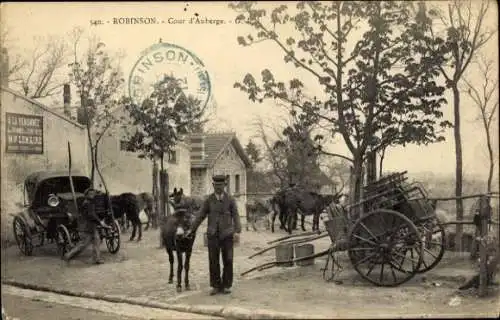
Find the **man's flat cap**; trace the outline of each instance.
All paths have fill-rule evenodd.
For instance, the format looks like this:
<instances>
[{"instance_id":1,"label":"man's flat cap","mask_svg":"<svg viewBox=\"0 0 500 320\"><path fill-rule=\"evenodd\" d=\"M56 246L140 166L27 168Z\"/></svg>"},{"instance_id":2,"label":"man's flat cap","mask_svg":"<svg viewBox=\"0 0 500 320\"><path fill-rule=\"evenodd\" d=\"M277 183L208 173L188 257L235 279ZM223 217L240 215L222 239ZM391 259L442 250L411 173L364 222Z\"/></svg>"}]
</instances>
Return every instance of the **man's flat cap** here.
<instances>
[{"instance_id":1,"label":"man's flat cap","mask_svg":"<svg viewBox=\"0 0 500 320\"><path fill-rule=\"evenodd\" d=\"M216 183L226 183L226 177L223 175L216 175L212 177L213 182Z\"/></svg>"}]
</instances>

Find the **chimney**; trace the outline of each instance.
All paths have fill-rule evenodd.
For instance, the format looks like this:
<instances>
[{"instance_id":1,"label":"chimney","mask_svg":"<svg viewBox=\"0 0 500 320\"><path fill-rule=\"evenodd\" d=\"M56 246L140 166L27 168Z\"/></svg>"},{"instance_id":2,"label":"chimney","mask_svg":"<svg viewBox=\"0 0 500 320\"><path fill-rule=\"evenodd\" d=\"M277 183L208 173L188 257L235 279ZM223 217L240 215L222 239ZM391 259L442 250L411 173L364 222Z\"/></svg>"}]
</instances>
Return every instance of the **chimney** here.
<instances>
[{"instance_id":1,"label":"chimney","mask_svg":"<svg viewBox=\"0 0 500 320\"><path fill-rule=\"evenodd\" d=\"M2 48L1 50L0 71L0 75L1 79L0 84L3 87L8 87L9 70L10 66L9 65L9 59L8 52L7 48Z\"/></svg>"},{"instance_id":2,"label":"chimney","mask_svg":"<svg viewBox=\"0 0 500 320\"><path fill-rule=\"evenodd\" d=\"M64 114L69 117L71 117L71 98L70 85L68 84L64 84L63 89L63 96Z\"/></svg>"},{"instance_id":3,"label":"chimney","mask_svg":"<svg viewBox=\"0 0 500 320\"><path fill-rule=\"evenodd\" d=\"M190 138L191 152L191 156L190 157L192 161L197 161L204 160L205 156L205 139L204 135L200 134L202 135L192 135Z\"/></svg>"}]
</instances>

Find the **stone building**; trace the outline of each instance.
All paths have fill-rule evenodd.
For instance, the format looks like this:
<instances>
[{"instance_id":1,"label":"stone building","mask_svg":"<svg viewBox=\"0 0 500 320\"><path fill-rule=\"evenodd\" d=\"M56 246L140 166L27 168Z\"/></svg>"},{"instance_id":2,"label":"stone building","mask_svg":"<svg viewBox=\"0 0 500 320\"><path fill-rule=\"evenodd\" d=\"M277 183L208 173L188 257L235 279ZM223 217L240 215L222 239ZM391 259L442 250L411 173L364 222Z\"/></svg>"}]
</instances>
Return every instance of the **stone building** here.
<instances>
[{"instance_id":1,"label":"stone building","mask_svg":"<svg viewBox=\"0 0 500 320\"><path fill-rule=\"evenodd\" d=\"M212 134L198 134L190 136L191 150L191 194L195 196L205 196L213 192L211 176L216 175L225 175L228 180L228 192L236 199L240 215L245 215L245 205L247 197L247 193L246 189L247 169L251 167L251 163L239 141L235 133L214 133Z\"/></svg>"},{"instance_id":2,"label":"stone building","mask_svg":"<svg viewBox=\"0 0 500 320\"><path fill-rule=\"evenodd\" d=\"M2 240L12 237L11 213L21 211L17 203L23 203L23 183L26 176L34 171L49 170L68 170L68 141L71 145L72 159L72 167L75 171L88 172L89 157L87 140L84 127L75 121L61 114L34 100L28 98L2 85L0 111L1 116L0 129L0 154L1 166L0 185Z\"/></svg>"},{"instance_id":3,"label":"stone building","mask_svg":"<svg viewBox=\"0 0 500 320\"><path fill-rule=\"evenodd\" d=\"M152 161L147 159L142 159L138 157L138 153L126 151L126 141L131 128L124 129L121 124L110 130L110 134L104 135L99 146L99 166L102 172L107 185L111 193L133 192L152 192ZM164 167L169 174L169 193L175 188L182 188L188 196L191 189L190 164L190 147L188 143L184 142L179 142L171 154L165 156L164 163ZM128 112L123 107L114 111L114 117L128 119ZM124 123L128 122L126 119Z\"/></svg>"}]
</instances>

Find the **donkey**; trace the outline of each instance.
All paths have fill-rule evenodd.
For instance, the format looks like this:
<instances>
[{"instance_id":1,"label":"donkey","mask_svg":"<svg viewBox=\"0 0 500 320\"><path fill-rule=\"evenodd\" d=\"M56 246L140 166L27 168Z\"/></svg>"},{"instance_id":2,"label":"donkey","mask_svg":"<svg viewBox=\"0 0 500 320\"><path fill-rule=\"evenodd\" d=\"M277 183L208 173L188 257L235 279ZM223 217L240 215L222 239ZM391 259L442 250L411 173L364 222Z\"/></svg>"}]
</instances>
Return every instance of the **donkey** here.
<instances>
[{"instance_id":1,"label":"donkey","mask_svg":"<svg viewBox=\"0 0 500 320\"><path fill-rule=\"evenodd\" d=\"M132 233L129 241L133 241L135 237L137 229L138 227L138 236L137 241L141 241L142 237L142 224L140 220L139 216L141 209L140 204L135 194L131 193L123 193L119 195L114 195L110 197L115 219L121 219L126 218L126 220L131 222L133 227Z\"/></svg>"},{"instance_id":2,"label":"donkey","mask_svg":"<svg viewBox=\"0 0 500 320\"><path fill-rule=\"evenodd\" d=\"M305 215L313 215L313 222L312 231L319 230L319 219L320 215L327 206L334 201L337 202L341 195L340 194L330 195L322 195L316 192L296 189L286 190L281 197L278 198L280 209L280 211L285 213L286 217L287 227L284 229L290 234L292 233L292 229L294 222L297 218L297 213L301 213L301 227L303 231L306 231L304 223L305 223Z\"/></svg>"},{"instance_id":3,"label":"donkey","mask_svg":"<svg viewBox=\"0 0 500 320\"><path fill-rule=\"evenodd\" d=\"M271 210L269 209L270 201L269 199L265 204L263 201L256 200L250 203L246 203L245 207L246 209L246 221L247 219L246 229L248 232L249 228L249 224L251 224L254 231L257 231L255 224L259 219L266 218ZM269 221L267 218L267 226L269 229Z\"/></svg>"},{"instance_id":4,"label":"donkey","mask_svg":"<svg viewBox=\"0 0 500 320\"><path fill-rule=\"evenodd\" d=\"M177 206L181 205L185 208L191 211L192 213L200 211L203 204L203 200L199 198L195 197L186 196L183 192L183 188L178 189L174 188L173 192L168 196L172 199L171 202L174 207Z\"/></svg>"},{"instance_id":5,"label":"donkey","mask_svg":"<svg viewBox=\"0 0 500 320\"><path fill-rule=\"evenodd\" d=\"M192 250L196 235L192 234L188 237L185 236L187 230L190 230L194 219L193 211L188 206L184 206L183 197L178 197L173 201L175 210L173 214L166 217L161 223L161 229L160 233L162 241L164 245L169 258L170 270L168 283L173 283L173 272L174 256L173 252L175 251L177 256L177 292L182 292L182 287L181 283L182 277L182 271L184 267L184 284L186 290L190 290L189 278L190 260ZM185 260L183 264L183 252L185 256ZM177 190L175 190L176 196L177 194Z\"/></svg>"}]
</instances>

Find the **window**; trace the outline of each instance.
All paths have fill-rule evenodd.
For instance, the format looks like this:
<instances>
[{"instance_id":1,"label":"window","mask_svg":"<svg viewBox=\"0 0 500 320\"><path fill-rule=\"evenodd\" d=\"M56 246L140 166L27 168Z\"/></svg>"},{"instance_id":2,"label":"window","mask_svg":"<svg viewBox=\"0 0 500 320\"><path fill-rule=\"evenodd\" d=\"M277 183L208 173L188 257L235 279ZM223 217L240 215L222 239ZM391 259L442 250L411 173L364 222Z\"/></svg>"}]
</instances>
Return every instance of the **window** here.
<instances>
[{"instance_id":1,"label":"window","mask_svg":"<svg viewBox=\"0 0 500 320\"><path fill-rule=\"evenodd\" d=\"M175 150L173 150L169 152L169 156L168 161L170 163L175 164L179 163L177 161L177 151Z\"/></svg>"},{"instance_id":2,"label":"window","mask_svg":"<svg viewBox=\"0 0 500 320\"><path fill-rule=\"evenodd\" d=\"M129 142L124 140L120 140L120 151L130 151Z\"/></svg>"},{"instance_id":3,"label":"window","mask_svg":"<svg viewBox=\"0 0 500 320\"><path fill-rule=\"evenodd\" d=\"M240 176L241 175L237 174L235 176L235 193L238 194L240 193Z\"/></svg>"}]
</instances>

